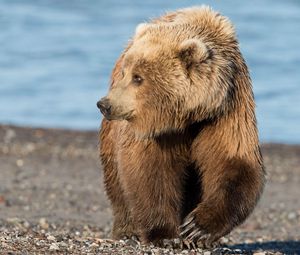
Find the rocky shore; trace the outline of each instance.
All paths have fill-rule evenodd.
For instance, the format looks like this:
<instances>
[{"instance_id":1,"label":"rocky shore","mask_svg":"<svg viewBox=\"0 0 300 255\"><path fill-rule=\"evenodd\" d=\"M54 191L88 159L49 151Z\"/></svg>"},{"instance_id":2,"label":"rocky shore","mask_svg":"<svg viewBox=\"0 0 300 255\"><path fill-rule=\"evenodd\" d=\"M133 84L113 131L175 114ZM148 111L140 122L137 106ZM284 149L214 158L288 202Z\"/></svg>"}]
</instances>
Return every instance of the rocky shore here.
<instances>
[{"instance_id":1,"label":"rocky shore","mask_svg":"<svg viewBox=\"0 0 300 255\"><path fill-rule=\"evenodd\" d=\"M164 248L159 248L152 246L145 246L134 240L127 240L115 241L108 239L111 226L111 211L105 195L102 180L102 170L98 159L97 144L97 132L93 131L86 132L56 129L37 129L0 125L0 254L143 254L270 254L300 254L300 146L279 144L262 144L262 151L268 176L268 181L262 199L252 215L243 225L221 240L221 246L208 250L197 249L191 250L178 248L167 242Z\"/></svg>"}]
</instances>

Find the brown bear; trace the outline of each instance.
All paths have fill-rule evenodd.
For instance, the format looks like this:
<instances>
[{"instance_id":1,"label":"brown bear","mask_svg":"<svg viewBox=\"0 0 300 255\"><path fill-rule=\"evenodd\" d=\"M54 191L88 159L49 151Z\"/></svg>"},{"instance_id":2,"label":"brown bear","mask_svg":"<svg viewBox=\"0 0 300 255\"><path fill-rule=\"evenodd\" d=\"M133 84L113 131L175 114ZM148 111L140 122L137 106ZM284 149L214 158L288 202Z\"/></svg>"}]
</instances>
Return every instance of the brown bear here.
<instances>
[{"instance_id":1,"label":"brown bear","mask_svg":"<svg viewBox=\"0 0 300 255\"><path fill-rule=\"evenodd\" d=\"M111 85L108 95L100 100L97 104L104 116L100 132L100 155L104 169L104 180L107 193L112 205L114 220L112 235L117 239L136 235L143 242L158 242L163 239L176 238L180 236L184 241L201 242L208 245L227 234L236 226L242 223L253 210L263 190L265 178L256 125L255 108L251 82L247 67L240 51L233 26L228 19L207 7L194 7L176 11L137 27L135 35L117 62L112 74Z\"/></svg>"}]
</instances>

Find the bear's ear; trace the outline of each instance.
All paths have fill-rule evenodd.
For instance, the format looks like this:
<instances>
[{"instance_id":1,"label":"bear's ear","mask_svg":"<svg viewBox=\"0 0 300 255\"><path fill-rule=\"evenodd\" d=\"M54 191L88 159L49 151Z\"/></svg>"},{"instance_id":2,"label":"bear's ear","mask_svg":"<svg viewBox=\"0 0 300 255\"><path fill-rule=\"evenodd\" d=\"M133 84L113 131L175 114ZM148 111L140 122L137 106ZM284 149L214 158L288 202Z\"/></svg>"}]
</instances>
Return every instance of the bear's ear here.
<instances>
[{"instance_id":1,"label":"bear's ear","mask_svg":"<svg viewBox=\"0 0 300 255\"><path fill-rule=\"evenodd\" d=\"M193 63L198 63L203 62L208 59L211 56L207 47L201 40L197 39L189 39L185 41L179 46L178 57L186 64L187 68L191 67Z\"/></svg>"},{"instance_id":2,"label":"bear's ear","mask_svg":"<svg viewBox=\"0 0 300 255\"><path fill-rule=\"evenodd\" d=\"M146 30L146 29L150 27L151 25L147 23L140 23L136 28L135 32L135 36L137 36L137 37L143 34Z\"/></svg>"}]
</instances>

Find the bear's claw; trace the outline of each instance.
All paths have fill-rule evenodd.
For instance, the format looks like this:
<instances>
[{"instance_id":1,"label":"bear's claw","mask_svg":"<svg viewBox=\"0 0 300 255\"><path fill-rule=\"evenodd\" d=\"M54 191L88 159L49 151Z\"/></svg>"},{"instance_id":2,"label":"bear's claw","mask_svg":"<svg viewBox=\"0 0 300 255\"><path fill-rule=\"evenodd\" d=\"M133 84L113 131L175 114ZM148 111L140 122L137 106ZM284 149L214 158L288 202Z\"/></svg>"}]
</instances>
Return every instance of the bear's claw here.
<instances>
[{"instance_id":1,"label":"bear's claw","mask_svg":"<svg viewBox=\"0 0 300 255\"><path fill-rule=\"evenodd\" d=\"M181 224L180 229L183 229L184 228L194 220L194 216L190 216L190 217L186 219L182 225Z\"/></svg>"},{"instance_id":2,"label":"bear's claw","mask_svg":"<svg viewBox=\"0 0 300 255\"><path fill-rule=\"evenodd\" d=\"M190 224L189 224L184 227L183 226L183 230L180 234L181 238L183 236L186 236L187 233L191 231L189 230L191 230L197 225L194 223Z\"/></svg>"},{"instance_id":3,"label":"bear's claw","mask_svg":"<svg viewBox=\"0 0 300 255\"><path fill-rule=\"evenodd\" d=\"M204 241L204 242L210 239L211 235L206 232L205 231L200 229L195 222L194 217L190 217L185 220L185 222L180 226L181 234L180 232L180 236L184 241L185 239L185 243L196 243L200 241Z\"/></svg>"}]
</instances>

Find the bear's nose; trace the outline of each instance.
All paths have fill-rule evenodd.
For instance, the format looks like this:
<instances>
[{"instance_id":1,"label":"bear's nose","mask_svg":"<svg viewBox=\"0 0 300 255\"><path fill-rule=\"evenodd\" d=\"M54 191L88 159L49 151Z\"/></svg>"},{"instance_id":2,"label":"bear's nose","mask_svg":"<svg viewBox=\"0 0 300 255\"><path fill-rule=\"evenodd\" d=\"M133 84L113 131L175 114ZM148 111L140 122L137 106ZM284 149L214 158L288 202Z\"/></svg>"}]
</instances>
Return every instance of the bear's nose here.
<instances>
[{"instance_id":1,"label":"bear's nose","mask_svg":"<svg viewBox=\"0 0 300 255\"><path fill-rule=\"evenodd\" d=\"M108 99L106 98L105 98L101 99L101 100L97 102L97 106L100 110L102 114L106 116L110 115L111 111L111 106Z\"/></svg>"}]
</instances>

